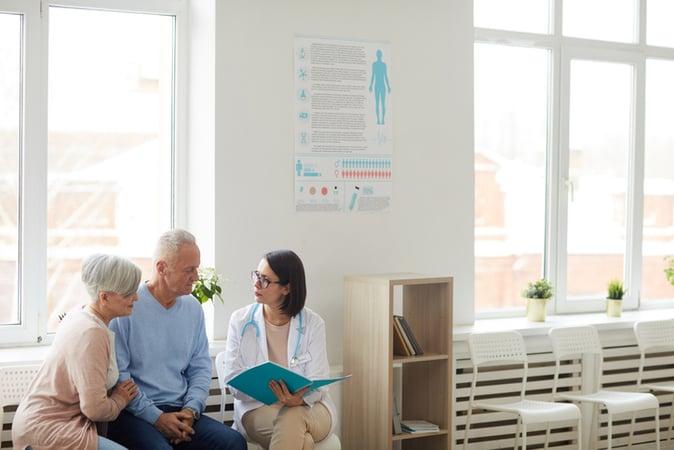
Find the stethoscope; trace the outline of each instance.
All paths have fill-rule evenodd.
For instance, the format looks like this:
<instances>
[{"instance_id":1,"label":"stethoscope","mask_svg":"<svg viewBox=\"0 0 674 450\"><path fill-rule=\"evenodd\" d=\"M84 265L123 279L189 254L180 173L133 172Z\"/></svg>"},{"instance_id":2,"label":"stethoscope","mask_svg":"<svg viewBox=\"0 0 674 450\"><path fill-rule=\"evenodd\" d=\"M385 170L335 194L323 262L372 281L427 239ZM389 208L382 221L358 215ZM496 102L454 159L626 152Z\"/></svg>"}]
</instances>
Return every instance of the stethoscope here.
<instances>
[{"instance_id":1,"label":"stethoscope","mask_svg":"<svg viewBox=\"0 0 674 450\"><path fill-rule=\"evenodd\" d=\"M258 302L253 307L241 331L241 348L243 348L243 342L247 328L252 327L255 332L255 337L256 341L259 339L261 331L259 326L255 320L255 315L260 305ZM299 354L301 341L301 337L304 332L303 319L303 309L299 314L299 324L295 347L292 358L290 360L290 366L292 367L297 365L299 361ZM257 346L259 351L259 346Z\"/></svg>"}]
</instances>

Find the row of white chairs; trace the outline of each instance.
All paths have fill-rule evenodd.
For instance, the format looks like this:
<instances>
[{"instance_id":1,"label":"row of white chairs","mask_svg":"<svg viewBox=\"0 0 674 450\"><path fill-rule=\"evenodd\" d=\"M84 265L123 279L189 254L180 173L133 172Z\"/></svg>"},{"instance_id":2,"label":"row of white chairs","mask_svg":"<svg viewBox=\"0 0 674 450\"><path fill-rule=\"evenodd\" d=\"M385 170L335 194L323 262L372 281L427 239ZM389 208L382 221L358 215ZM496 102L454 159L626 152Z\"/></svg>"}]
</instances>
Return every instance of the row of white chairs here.
<instances>
[{"instance_id":1,"label":"row of white chairs","mask_svg":"<svg viewBox=\"0 0 674 450\"><path fill-rule=\"evenodd\" d=\"M651 384L642 384L646 354L655 350L664 351L674 351L674 320L669 320L636 322L634 329L640 352L640 358L636 391L628 392L601 389L601 378L603 371L603 353L597 330L592 326L555 328L549 331L555 363L552 397L553 401L543 401L526 399L528 360L523 338L517 331L472 334L468 341L473 370L463 447L467 449L473 409L513 414L517 419L514 450L518 449L521 434L523 450L527 448L527 427L534 425L545 425L547 430L544 445L547 450L550 437L550 424L560 422L576 422L577 448L582 449L582 414L577 404L586 403L592 405L591 449L597 449L599 407L607 410L607 449L612 450L612 427L614 415L618 414L631 413L631 425L627 444L631 449L634 432L635 414L641 411L653 411L655 426L655 447L660 450L659 401L652 393L642 391L654 391L674 393L674 382ZM521 364L523 368L522 382L519 400L503 402L493 401L476 401L476 391L480 368L503 364ZM598 362L595 383L598 389L590 394L558 392L561 362L593 355ZM674 414L671 413L667 439L671 439L672 421Z\"/></svg>"}]
</instances>

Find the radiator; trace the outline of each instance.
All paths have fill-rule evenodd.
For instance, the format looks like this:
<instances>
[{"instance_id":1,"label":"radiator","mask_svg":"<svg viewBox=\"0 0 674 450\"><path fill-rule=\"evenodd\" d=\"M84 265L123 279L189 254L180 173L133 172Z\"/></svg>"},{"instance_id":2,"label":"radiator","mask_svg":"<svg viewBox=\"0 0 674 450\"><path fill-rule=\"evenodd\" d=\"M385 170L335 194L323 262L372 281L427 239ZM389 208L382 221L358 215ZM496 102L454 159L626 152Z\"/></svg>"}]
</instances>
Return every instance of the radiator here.
<instances>
[{"instance_id":1,"label":"radiator","mask_svg":"<svg viewBox=\"0 0 674 450\"><path fill-rule=\"evenodd\" d=\"M604 366L601 381L603 389L634 391L638 372L639 352L631 329L599 332L604 350ZM513 415L473 410L468 450L513 449L516 420ZM551 400L554 369L554 360L547 336L525 337L529 359L529 371L526 396L539 400ZM455 422L454 449L462 449L472 371L466 342L459 342L454 344L455 366ZM522 372L521 367L509 365L486 371L481 370L477 392L481 399L516 400L519 395ZM662 381L674 377L674 353L647 354L644 376L644 382ZM651 412L637 413L632 448L636 450L655 449L654 421ZM580 360L562 365L558 391L579 391L592 376L582 377ZM549 448L563 450L577 448L575 443L576 429L571 425L551 429ZM613 432L613 448L627 444L631 415L614 415ZM672 407L672 394L656 393L660 401L661 439L666 439ZM546 427L529 426L527 449L543 448ZM606 448L606 412L601 410L600 415L597 445L600 450ZM590 432L589 419L583 422L584 448L593 448L587 446ZM582 409L585 418L591 412L591 408Z\"/></svg>"}]
</instances>

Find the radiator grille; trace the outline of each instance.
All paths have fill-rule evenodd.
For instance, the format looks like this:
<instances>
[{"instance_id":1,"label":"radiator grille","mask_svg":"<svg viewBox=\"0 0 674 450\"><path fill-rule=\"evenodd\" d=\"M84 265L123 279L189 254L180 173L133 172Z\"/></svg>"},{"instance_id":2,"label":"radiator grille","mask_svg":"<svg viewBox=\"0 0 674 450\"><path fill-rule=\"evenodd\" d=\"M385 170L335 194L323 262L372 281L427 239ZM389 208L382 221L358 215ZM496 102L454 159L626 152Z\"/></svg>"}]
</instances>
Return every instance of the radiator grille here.
<instances>
[{"instance_id":1,"label":"radiator grille","mask_svg":"<svg viewBox=\"0 0 674 450\"><path fill-rule=\"evenodd\" d=\"M605 361L601 382L604 389L634 391L638 372L639 352L631 330L618 330L601 333ZM468 450L513 449L516 419L510 414L478 411L473 410ZM530 367L527 388L527 396L533 399L550 401L552 393L554 361L547 336L537 336L526 339ZM521 367L509 365L486 371L480 370L476 400L497 399L501 401L519 399L521 373ZM472 378L472 365L469 359L467 345L460 341L454 345L456 362L455 383L455 449L461 449L463 445L470 385ZM671 380L674 376L674 353L647 354L644 376L644 383ZM633 449L655 449L654 421L651 413L637 413ZM592 377L581 377L582 365L579 359L562 365L558 391L579 391L585 380ZM576 428L571 423L551 430L549 446L554 449L575 449ZM627 415L614 415L613 432L613 447L627 444L631 416ZM672 407L672 394L656 393L660 401L661 439L666 439ZM527 447L531 449L544 448L545 426L529 426ZM600 450L606 448L607 418L605 411L601 411L597 445ZM590 431L589 422L585 420L583 433L587 436ZM591 411L583 409L584 415Z\"/></svg>"}]
</instances>

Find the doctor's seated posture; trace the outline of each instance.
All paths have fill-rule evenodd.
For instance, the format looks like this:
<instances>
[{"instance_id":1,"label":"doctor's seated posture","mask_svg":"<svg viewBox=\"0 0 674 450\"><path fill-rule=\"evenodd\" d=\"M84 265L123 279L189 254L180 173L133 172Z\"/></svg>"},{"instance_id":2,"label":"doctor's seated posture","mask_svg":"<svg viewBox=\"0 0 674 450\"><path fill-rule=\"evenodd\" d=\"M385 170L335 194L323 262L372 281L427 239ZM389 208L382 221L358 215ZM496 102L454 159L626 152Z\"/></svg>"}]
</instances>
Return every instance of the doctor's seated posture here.
<instances>
[{"instance_id":1,"label":"doctor's seated posture","mask_svg":"<svg viewBox=\"0 0 674 450\"><path fill-rule=\"evenodd\" d=\"M254 286L255 303L234 312L230 320L227 342L225 369L227 381L249 368L267 361L272 361L308 378L325 378L329 376L329 366L326 351L325 322L321 317L309 309L304 307L306 296L305 274L302 262L294 252L287 250L268 252L251 275ZM272 381L270 387L278 399L278 403L268 406L230 387L234 400L235 428L266 449L279 450L314 450L314 444L326 438L330 433L335 421L335 407L325 387L307 394L306 388L291 394L282 382Z\"/></svg>"},{"instance_id":2,"label":"doctor's seated posture","mask_svg":"<svg viewBox=\"0 0 674 450\"><path fill-rule=\"evenodd\" d=\"M136 290L141 278L141 270L131 262L117 256L97 254L89 257L83 263L81 277L91 298L90 303L81 309L69 312L60 327L43 363L14 416L12 434L14 448L39 450L58 449L81 450L125 450L121 446L99 435L95 423L113 420L137 393L136 385L130 380L118 382L119 374L115 357L114 336L107 326L112 318L130 315L137 297Z\"/></svg>"},{"instance_id":3,"label":"doctor's seated posture","mask_svg":"<svg viewBox=\"0 0 674 450\"><path fill-rule=\"evenodd\" d=\"M200 252L193 235L184 230L173 230L162 234L155 250L153 277L138 288L138 297L133 316L113 320L110 328L116 333L117 357L121 380L132 379L139 386L139 394L109 427L108 437L134 450L163 449L246 450L246 441L240 434L225 425L202 414L211 384L212 365L205 331L204 316L201 305L191 294L193 284L198 278L197 270L200 264Z\"/></svg>"}]
</instances>

